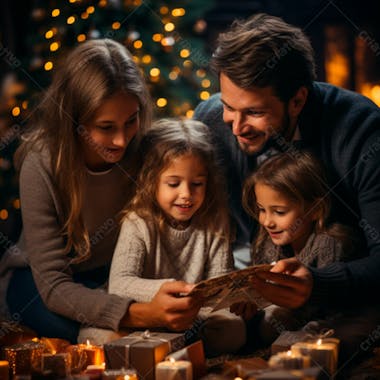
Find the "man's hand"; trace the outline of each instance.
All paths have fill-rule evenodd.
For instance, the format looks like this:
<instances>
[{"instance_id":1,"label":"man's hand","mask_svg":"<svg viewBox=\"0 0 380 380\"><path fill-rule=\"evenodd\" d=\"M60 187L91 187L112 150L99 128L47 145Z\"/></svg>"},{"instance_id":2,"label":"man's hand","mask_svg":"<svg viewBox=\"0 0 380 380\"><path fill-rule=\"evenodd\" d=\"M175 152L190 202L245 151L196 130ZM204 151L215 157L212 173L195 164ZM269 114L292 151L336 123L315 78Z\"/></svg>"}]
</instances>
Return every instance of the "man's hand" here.
<instances>
[{"instance_id":1,"label":"man's hand","mask_svg":"<svg viewBox=\"0 0 380 380\"><path fill-rule=\"evenodd\" d=\"M201 302L193 297L183 296L185 297L178 296L181 294L186 294L190 292L194 285L188 284L182 281L170 281L163 284L153 298L149 303L134 303L130 305L128 312L122 322L122 326L133 327L166 327L175 331L180 331L191 327L197 315L201 305Z\"/></svg>"},{"instance_id":2,"label":"man's hand","mask_svg":"<svg viewBox=\"0 0 380 380\"><path fill-rule=\"evenodd\" d=\"M313 284L313 280L312 275L308 269L299 261L295 258L289 258L277 262L270 271L259 271L252 281L255 288L263 297L277 305L289 308L298 308L305 304L311 295Z\"/></svg>"}]
</instances>

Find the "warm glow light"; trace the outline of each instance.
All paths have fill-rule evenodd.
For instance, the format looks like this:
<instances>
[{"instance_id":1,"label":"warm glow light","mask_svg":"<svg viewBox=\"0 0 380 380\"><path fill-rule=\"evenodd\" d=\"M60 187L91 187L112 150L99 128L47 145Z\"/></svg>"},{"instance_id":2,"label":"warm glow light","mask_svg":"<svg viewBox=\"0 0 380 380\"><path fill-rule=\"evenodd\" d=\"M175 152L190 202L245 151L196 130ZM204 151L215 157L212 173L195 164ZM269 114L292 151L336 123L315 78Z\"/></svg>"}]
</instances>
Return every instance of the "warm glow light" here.
<instances>
[{"instance_id":1,"label":"warm glow light","mask_svg":"<svg viewBox=\"0 0 380 380\"><path fill-rule=\"evenodd\" d=\"M160 13L163 14L163 15L168 13L169 11L168 7L164 6L163 5L160 9Z\"/></svg>"},{"instance_id":2,"label":"warm glow light","mask_svg":"<svg viewBox=\"0 0 380 380\"><path fill-rule=\"evenodd\" d=\"M19 116L21 112L20 107L17 106L13 108L12 111L12 115L15 117Z\"/></svg>"},{"instance_id":3,"label":"warm glow light","mask_svg":"<svg viewBox=\"0 0 380 380\"><path fill-rule=\"evenodd\" d=\"M150 55L144 55L142 58L142 62L145 64L149 64L151 62L152 58Z\"/></svg>"},{"instance_id":4,"label":"warm glow light","mask_svg":"<svg viewBox=\"0 0 380 380\"><path fill-rule=\"evenodd\" d=\"M90 347L91 345L89 338L88 340L87 338L86 343L87 347Z\"/></svg>"},{"instance_id":5,"label":"warm glow light","mask_svg":"<svg viewBox=\"0 0 380 380\"><path fill-rule=\"evenodd\" d=\"M77 40L78 42L82 42L86 40L86 36L85 34L81 34L77 36Z\"/></svg>"},{"instance_id":6,"label":"warm glow light","mask_svg":"<svg viewBox=\"0 0 380 380\"><path fill-rule=\"evenodd\" d=\"M52 30L48 30L45 34L45 38L48 39L52 38L54 34Z\"/></svg>"},{"instance_id":7,"label":"warm glow light","mask_svg":"<svg viewBox=\"0 0 380 380\"><path fill-rule=\"evenodd\" d=\"M56 17L59 16L60 12L61 11L57 8L55 9L53 9L51 13L52 17Z\"/></svg>"},{"instance_id":8,"label":"warm glow light","mask_svg":"<svg viewBox=\"0 0 380 380\"><path fill-rule=\"evenodd\" d=\"M161 44L164 46L173 46L175 43L175 39L172 37L166 37L161 40Z\"/></svg>"},{"instance_id":9,"label":"warm glow light","mask_svg":"<svg viewBox=\"0 0 380 380\"><path fill-rule=\"evenodd\" d=\"M87 13L90 14L94 13L95 11L95 7L93 6L89 6L86 10Z\"/></svg>"},{"instance_id":10,"label":"warm glow light","mask_svg":"<svg viewBox=\"0 0 380 380\"><path fill-rule=\"evenodd\" d=\"M20 209L20 201L19 199L15 199L13 202L13 207L16 209Z\"/></svg>"},{"instance_id":11,"label":"warm glow light","mask_svg":"<svg viewBox=\"0 0 380 380\"><path fill-rule=\"evenodd\" d=\"M174 80L176 80L178 77L178 73L175 71L171 71L169 74L169 79Z\"/></svg>"},{"instance_id":12,"label":"warm glow light","mask_svg":"<svg viewBox=\"0 0 380 380\"><path fill-rule=\"evenodd\" d=\"M380 105L380 85L374 85L371 90L371 94L370 99L372 99L379 107Z\"/></svg>"},{"instance_id":13,"label":"warm glow light","mask_svg":"<svg viewBox=\"0 0 380 380\"><path fill-rule=\"evenodd\" d=\"M141 40L135 40L133 44L134 48L138 49L142 48L143 44Z\"/></svg>"},{"instance_id":14,"label":"warm glow light","mask_svg":"<svg viewBox=\"0 0 380 380\"><path fill-rule=\"evenodd\" d=\"M202 87L206 88L210 87L211 83L209 79L203 79L201 83Z\"/></svg>"},{"instance_id":15,"label":"warm glow light","mask_svg":"<svg viewBox=\"0 0 380 380\"><path fill-rule=\"evenodd\" d=\"M184 16L186 12L184 8L176 8L174 9L173 9L171 13L172 13L172 16L177 17Z\"/></svg>"},{"instance_id":16,"label":"warm glow light","mask_svg":"<svg viewBox=\"0 0 380 380\"><path fill-rule=\"evenodd\" d=\"M157 68L153 68L150 70L150 74L152 77L156 77L160 75L160 70Z\"/></svg>"},{"instance_id":17,"label":"warm glow light","mask_svg":"<svg viewBox=\"0 0 380 380\"><path fill-rule=\"evenodd\" d=\"M22 107L23 109L27 109L28 107L28 101L26 100L25 99L22 103Z\"/></svg>"},{"instance_id":18,"label":"warm glow light","mask_svg":"<svg viewBox=\"0 0 380 380\"><path fill-rule=\"evenodd\" d=\"M158 42L160 42L163 37L163 35L158 33L154 34L152 37L153 41Z\"/></svg>"},{"instance_id":19,"label":"warm glow light","mask_svg":"<svg viewBox=\"0 0 380 380\"><path fill-rule=\"evenodd\" d=\"M53 67L53 63L51 61L47 61L44 65L44 69L47 71L50 71Z\"/></svg>"},{"instance_id":20,"label":"warm glow light","mask_svg":"<svg viewBox=\"0 0 380 380\"><path fill-rule=\"evenodd\" d=\"M170 32L174 30L175 29L175 25L173 23L169 22L170 23L165 24L164 29L168 32Z\"/></svg>"},{"instance_id":21,"label":"warm glow light","mask_svg":"<svg viewBox=\"0 0 380 380\"><path fill-rule=\"evenodd\" d=\"M195 110L188 110L186 113L186 117L190 119L193 117L194 111Z\"/></svg>"},{"instance_id":22,"label":"warm glow light","mask_svg":"<svg viewBox=\"0 0 380 380\"><path fill-rule=\"evenodd\" d=\"M317 345L321 345L322 343L322 339L318 339L317 341Z\"/></svg>"},{"instance_id":23,"label":"warm glow light","mask_svg":"<svg viewBox=\"0 0 380 380\"><path fill-rule=\"evenodd\" d=\"M2 209L0 212L0 219L5 220L8 218L8 211L6 209Z\"/></svg>"},{"instance_id":24,"label":"warm glow light","mask_svg":"<svg viewBox=\"0 0 380 380\"><path fill-rule=\"evenodd\" d=\"M117 30L120 28L121 24L120 22L114 22L112 25L112 29Z\"/></svg>"},{"instance_id":25,"label":"warm glow light","mask_svg":"<svg viewBox=\"0 0 380 380\"><path fill-rule=\"evenodd\" d=\"M75 16L71 16L67 18L67 24L69 24L69 25L74 23L75 21Z\"/></svg>"},{"instance_id":26,"label":"warm glow light","mask_svg":"<svg viewBox=\"0 0 380 380\"><path fill-rule=\"evenodd\" d=\"M157 99L156 103L158 107L165 107L167 104L167 99L163 98L158 98L160 99Z\"/></svg>"},{"instance_id":27,"label":"warm glow light","mask_svg":"<svg viewBox=\"0 0 380 380\"><path fill-rule=\"evenodd\" d=\"M186 60L183 62L183 66L186 67L191 67L192 65L192 64L191 60Z\"/></svg>"},{"instance_id":28,"label":"warm glow light","mask_svg":"<svg viewBox=\"0 0 380 380\"><path fill-rule=\"evenodd\" d=\"M199 96L200 96L200 99L205 100L206 100L210 97L210 93L207 91L202 91Z\"/></svg>"},{"instance_id":29,"label":"warm glow light","mask_svg":"<svg viewBox=\"0 0 380 380\"><path fill-rule=\"evenodd\" d=\"M86 12L84 12L81 14L81 18L83 19L87 19L89 16L90 15Z\"/></svg>"},{"instance_id":30,"label":"warm glow light","mask_svg":"<svg viewBox=\"0 0 380 380\"><path fill-rule=\"evenodd\" d=\"M190 51L187 49L183 49L180 51L180 55L182 58L186 58L190 56Z\"/></svg>"},{"instance_id":31,"label":"warm glow light","mask_svg":"<svg viewBox=\"0 0 380 380\"><path fill-rule=\"evenodd\" d=\"M203 69L199 69L196 71L196 75L199 77L203 77L201 78L205 77L206 73L207 72Z\"/></svg>"},{"instance_id":32,"label":"warm glow light","mask_svg":"<svg viewBox=\"0 0 380 380\"><path fill-rule=\"evenodd\" d=\"M105 0L100 0L98 4L99 7L105 7L107 5L107 1Z\"/></svg>"},{"instance_id":33,"label":"warm glow light","mask_svg":"<svg viewBox=\"0 0 380 380\"><path fill-rule=\"evenodd\" d=\"M57 42L53 42L50 46L50 51L53 51L51 52L58 50L59 48L59 43Z\"/></svg>"}]
</instances>

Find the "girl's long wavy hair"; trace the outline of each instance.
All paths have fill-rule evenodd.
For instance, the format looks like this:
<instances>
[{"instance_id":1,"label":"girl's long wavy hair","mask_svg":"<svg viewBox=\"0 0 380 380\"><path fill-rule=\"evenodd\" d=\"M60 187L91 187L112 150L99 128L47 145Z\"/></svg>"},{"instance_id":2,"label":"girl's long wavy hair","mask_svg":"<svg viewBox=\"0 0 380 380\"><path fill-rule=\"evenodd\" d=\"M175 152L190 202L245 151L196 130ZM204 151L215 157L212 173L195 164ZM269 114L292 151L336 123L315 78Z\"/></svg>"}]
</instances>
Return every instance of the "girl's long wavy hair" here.
<instances>
[{"instance_id":1,"label":"girl's long wavy hair","mask_svg":"<svg viewBox=\"0 0 380 380\"><path fill-rule=\"evenodd\" d=\"M192 155L199 157L207 170L207 181L205 198L200 208L193 217L192 222L198 228L206 228L229 239L229 219L226 194L222 176L217 166L210 134L207 126L200 122L194 120L162 119L155 122L152 127L142 139L140 149L144 162L137 178L136 193L126 210L125 217L132 212L145 219L153 220L161 234L164 230L165 215L157 202L156 197L160 175L178 157Z\"/></svg>"},{"instance_id":2,"label":"girl's long wavy hair","mask_svg":"<svg viewBox=\"0 0 380 380\"><path fill-rule=\"evenodd\" d=\"M311 213L315 216L314 231L317 233L325 232L344 241L346 238L346 230L335 224L331 226L327 223L330 211L330 199L327 184L327 180L322 166L318 160L309 152L298 152L294 154L286 153L278 154L264 161L252 175L247 178L243 190L243 205L247 213L258 220L259 214L255 192L255 187L258 183L266 185L277 191L291 201L299 204L305 213ZM258 233L254 241L252 250L253 254L261 249L266 239L268 234L264 227L260 225Z\"/></svg>"},{"instance_id":3,"label":"girl's long wavy hair","mask_svg":"<svg viewBox=\"0 0 380 380\"><path fill-rule=\"evenodd\" d=\"M30 149L37 150L45 149L50 153L52 176L63 206L63 214L62 233L66 240L66 253L75 252L74 262L82 261L90 256L90 239L82 218L83 188L86 170L80 142L80 127L91 119L94 114L104 101L120 91L135 96L139 103L140 117L140 125L135 141L130 146L125 156L130 158L137 140L150 124L151 118L151 108L150 97L144 80L129 51L122 45L109 39L87 41L74 48L61 63L54 76L53 80L33 114L32 127L23 137L23 142L16 153L15 162L19 169L26 154ZM133 159L128 161L128 165L134 166ZM128 187L127 182L123 186Z\"/></svg>"}]
</instances>

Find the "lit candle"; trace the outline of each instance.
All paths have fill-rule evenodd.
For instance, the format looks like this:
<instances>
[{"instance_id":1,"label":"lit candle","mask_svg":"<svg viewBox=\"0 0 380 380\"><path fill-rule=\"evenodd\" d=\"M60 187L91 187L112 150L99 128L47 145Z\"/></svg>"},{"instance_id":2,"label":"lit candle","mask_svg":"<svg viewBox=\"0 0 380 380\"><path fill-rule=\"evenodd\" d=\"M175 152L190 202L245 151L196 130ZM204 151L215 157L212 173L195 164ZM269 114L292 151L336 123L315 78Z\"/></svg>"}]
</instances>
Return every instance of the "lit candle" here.
<instances>
[{"instance_id":1,"label":"lit candle","mask_svg":"<svg viewBox=\"0 0 380 380\"><path fill-rule=\"evenodd\" d=\"M291 350L296 353L300 353L304 355L309 355L311 358L311 365L318 365L323 368L331 378L334 378L336 372L338 359L338 348L339 340L337 339L329 338L327 339L318 339L317 342L298 342L291 346Z\"/></svg>"},{"instance_id":2,"label":"lit candle","mask_svg":"<svg viewBox=\"0 0 380 380\"><path fill-rule=\"evenodd\" d=\"M190 361L183 361L185 360L176 361L171 358L167 361L161 362L156 365L155 370L155 380L192 380L192 365Z\"/></svg>"},{"instance_id":3,"label":"lit candle","mask_svg":"<svg viewBox=\"0 0 380 380\"><path fill-rule=\"evenodd\" d=\"M8 380L9 378L9 362L7 361L0 361L0 379L4 380Z\"/></svg>"},{"instance_id":4,"label":"lit candle","mask_svg":"<svg viewBox=\"0 0 380 380\"><path fill-rule=\"evenodd\" d=\"M68 376L70 372L71 368L71 356L67 353L60 353L56 354L52 353L53 354L42 354L41 360L42 372L46 371L50 371L58 378L64 378Z\"/></svg>"},{"instance_id":5,"label":"lit candle","mask_svg":"<svg viewBox=\"0 0 380 380\"><path fill-rule=\"evenodd\" d=\"M103 373L105 369L105 365L104 363L100 365L88 365L87 368L84 373L90 377L90 380L101 380L102 378Z\"/></svg>"},{"instance_id":6,"label":"lit candle","mask_svg":"<svg viewBox=\"0 0 380 380\"><path fill-rule=\"evenodd\" d=\"M104 361L104 352L102 347L98 346L92 345L88 339L86 344L79 344L79 347L85 351L87 358L85 364L85 368L89 365L101 365Z\"/></svg>"},{"instance_id":7,"label":"lit candle","mask_svg":"<svg viewBox=\"0 0 380 380\"><path fill-rule=\"evenodd\" d=\"M300 353L294 352L290 351L285 352L281 352L275 355L271 356L268 362L269 367L273 368L282 369L301 369L310 367L310 356L304 355Z\"/></svg>"}]
</instances>

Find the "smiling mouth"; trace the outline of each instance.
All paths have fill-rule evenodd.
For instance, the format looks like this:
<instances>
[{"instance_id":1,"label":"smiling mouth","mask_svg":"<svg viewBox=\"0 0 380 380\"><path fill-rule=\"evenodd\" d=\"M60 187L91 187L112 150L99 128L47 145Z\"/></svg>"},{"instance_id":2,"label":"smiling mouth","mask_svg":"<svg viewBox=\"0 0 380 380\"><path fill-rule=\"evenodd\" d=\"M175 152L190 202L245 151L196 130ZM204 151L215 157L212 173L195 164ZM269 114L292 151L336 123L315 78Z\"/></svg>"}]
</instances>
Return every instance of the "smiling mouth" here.
<instances>
[{"instance_id":1,"label":"smiling mouth","mask_svg":"<svg viewBox=\"0 0 380 380\"><path fill-rule=\"evenodd\" d=\"M188 209L192 207L194 205L190 204L175 204L176 207L185 208L183 209Z\"/></svg>"}]
</instances>

